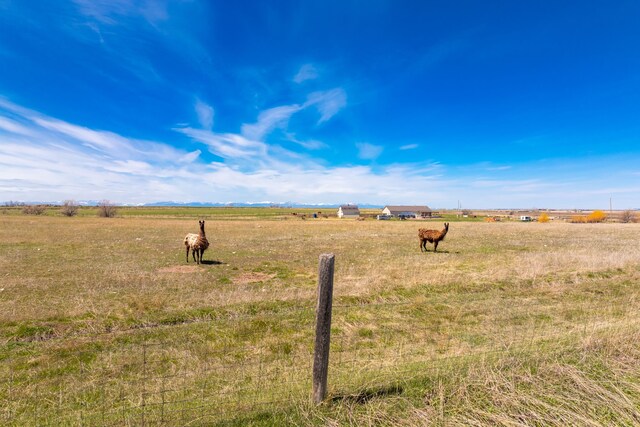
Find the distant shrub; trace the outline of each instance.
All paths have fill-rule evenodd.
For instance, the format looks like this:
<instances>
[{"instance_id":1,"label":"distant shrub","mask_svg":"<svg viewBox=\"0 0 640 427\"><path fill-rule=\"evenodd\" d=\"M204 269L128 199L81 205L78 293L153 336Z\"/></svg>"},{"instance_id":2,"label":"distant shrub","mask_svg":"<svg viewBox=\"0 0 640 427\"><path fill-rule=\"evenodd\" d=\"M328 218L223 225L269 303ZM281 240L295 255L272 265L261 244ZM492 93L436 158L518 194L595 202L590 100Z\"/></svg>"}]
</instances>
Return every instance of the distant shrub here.
<instances>
[{"instance_id":1,"label":"distant shrub","mask_svg":"<svg viewBox=\"0 0 640 427\"><path fill-rule=\"evenodd\" d=\"M43 205L25 205L22 209L23 214L30 215L40 215L44 213L46 209L47 208Z\"/></svg>"},{"instance_id":2,"label":"distant shrub","mask_svg":"<svg viewBox=\"0 0 640 427\"><path fill-rule=\"evenodd\" d=\"M571 223L586 223L587 221L586 222L587 217L584 215L573 215L570 220Z\"/></svg>"},{"instance_id":3,"label":"distant shrub","mask_svg":"<svg viewBox=\"0 0 640 427\"><path fill-rule=\"evenodd\" d=\"M102 200L98 205L98 216L100 217L111 218L116 216L117 209L116 208L114 204L107 200Z\"/></svg>"},{"instance_id":4,"label":"distant shrub","mask_svg":"<svg viewBox=\"0 0 640 427\"><path fill-rule=\"evenodd\" d=\"M603 211L599 210L594 210L591 214L587 215L576 215L572 216L570 222L575 223L600 223L606 221L607 215Z\"/></svg>"},{"instance_id":5,"label":"distant shrub","mask_svg":"<svg viewBox=\"0 0 640 427\"><path fill-rule=\"evenodd\" d=\"M77 203L75 201L71 200L65 200L62 206L61 210L61 214L65 216L71 217L77 215L79 207Z\"/></svg>"},{"instance_id":6,"label":"distant shrub","mask_svg":"<svg viewBox=\"0 0 640 427\"><path fill-rule=\"evenodd\" d=\"M625 223L637 222L638 220L637 216L633 211L629 210L626 210L622 213L621 220L624 224Z\"/></svg>"},{"instance_id":7,"label":"distant shrub","mask_svg":"<svg viewBox=\"0 0 640 427\"><path fill-rule=\"evenodd\" d=\"M587 216L586 221L590 223L598 223L603 222L606 220L607 216L603 211L599 210L596 210Z\"/></svg>"},{"instance_id":8,"label":"distant shrub","mask_svg":"<svg viewBox=\"0 0 640 427\"><path fill-rule=\"evenodd\" d=\"M542 213L538 218L538 222L545 223L549 222L550 219L548 214L546 213Z\"/></svg>"}]
</instances>

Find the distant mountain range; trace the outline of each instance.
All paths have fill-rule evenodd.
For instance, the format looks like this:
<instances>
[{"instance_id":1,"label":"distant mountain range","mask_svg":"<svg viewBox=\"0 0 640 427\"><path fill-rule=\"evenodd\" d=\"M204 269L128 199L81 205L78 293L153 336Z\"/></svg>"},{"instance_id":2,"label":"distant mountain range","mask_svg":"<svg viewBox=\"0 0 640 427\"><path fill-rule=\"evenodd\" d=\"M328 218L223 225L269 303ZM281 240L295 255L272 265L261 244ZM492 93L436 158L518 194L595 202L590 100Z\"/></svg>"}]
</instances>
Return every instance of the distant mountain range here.
<instances>
[{"instance_id":1,"label":"distant mountain range","mask_svg":"<svg viewBox=\"0 0 640 427\"><path fill-rule=\"evenodd\" d=\"M311 204L292 202L274 203L276 202L258 202L254 203L248 202L229 202L225 203L215 202L185 202L163 201L148 203L141 203L137 204L133 203L114 203L118 206L173 207L171 206L180 207L267 207L290 208L336 208L347 203L337 204ZM8 206L15 205L61 205L65 202L59 201L51 201L47 202L39 201L8 201L0 203L0 205ZM81 206L96 206L102 201L90 200L76 200L75 202ZM381 209L384 206L365 203L363 204L353 203L361 208Z\"/></svg>"}]
</instances>

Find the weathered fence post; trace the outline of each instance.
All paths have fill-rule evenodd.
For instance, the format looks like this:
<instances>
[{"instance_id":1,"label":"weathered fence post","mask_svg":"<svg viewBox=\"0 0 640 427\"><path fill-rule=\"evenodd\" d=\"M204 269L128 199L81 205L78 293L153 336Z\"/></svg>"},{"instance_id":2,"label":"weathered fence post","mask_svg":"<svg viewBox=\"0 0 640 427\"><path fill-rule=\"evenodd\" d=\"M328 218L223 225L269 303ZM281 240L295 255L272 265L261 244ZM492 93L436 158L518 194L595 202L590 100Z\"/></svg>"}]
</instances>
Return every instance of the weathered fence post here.
<instances>
[{"instance_id":1,"label":"weathered fence post","mask_svg":"<svg viewBox=\"0 0 640 427\"><path fill-rule=\"evenodd\" d=\"M318 298L316 312L316 330L313 367L313 388L312 399L315 404L319 404L325 399L327 391L327 384L330 342L331 317L332 313L332 299L334 272L335 254L322 254L319 258L318 293Z\"/></svg>"}]
</instances>

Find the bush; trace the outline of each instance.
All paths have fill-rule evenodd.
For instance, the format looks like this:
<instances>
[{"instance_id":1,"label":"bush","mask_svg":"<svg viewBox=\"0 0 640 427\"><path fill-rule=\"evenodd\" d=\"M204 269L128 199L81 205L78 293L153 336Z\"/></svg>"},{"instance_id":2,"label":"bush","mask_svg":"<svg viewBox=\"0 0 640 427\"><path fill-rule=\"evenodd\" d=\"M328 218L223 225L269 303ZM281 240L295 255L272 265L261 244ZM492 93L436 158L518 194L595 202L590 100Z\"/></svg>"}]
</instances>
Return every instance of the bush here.
<instances>
[{"instance_id":1,"label":"bush","mask_svg":"<svg viewBox=\"0 0 640 427\"><path fill-rule=\"evenodd\" d=\"M550 219L548 214L546 213L542 213L538 218L538 222L545 223L549 222Z\"/></svg>"},{"instance_id":2,"label":"bush","mask_svg":"<svg viewBox=\"0 0 640 427\"><path fill-rule=\"evenodd\" d=\"M62 215L70 217L77 215L79 207L77 203L75 201L71 200L65 200L61 209L61 211Z\"/></svg>"},{"instance_id":3,"label":"bush","mask_svg":"<svg viewBox=\"0 0 640 427\"><path fill-rule=\"evenodd\" d=\"M607 215L603 211L599 210L594 210L591 214L587 215L576 215L572 216L570 222L575 223L600 223L606 221Z\"/></svg>"},{"instance_id":4,"label":"bush","mask_svg":"<svg viewBox=\"0 0 640 427\"><path fill-rule=\"evenodd\" d=\"M626 210L622 213L621 220L624 223L638 222L638 219L636 215L633 211L629 210Z\"/></svg>"},{"instance_id":5,"label":"bush","mask_svg":"<svg viewBox=\"0 0 640 427\"><path fill-rule=\"evenodd\" d=\"M596 210L587 216L586 221L590 223L598 223L603 222L606 220L607 216L603 211L599 210Z\"/></svg>"},{"instance_id":6,"label":"bush","mask_svg":"<svg viewBox=\"0 0 640 427\"><path fill-rule=\"evenodd\" d=\"M22 210L23 214L30 215L40 215L44 213L46 208L44 205L25 205Z\"/></svg>"},{"instance_id":7,"label":"bush","mask_svg":"<svg viewBox=\"0 0 640 427\"><path fill-rule=\"evenodd\" d=\"M98 216L100 217L111 218L116 216L116 212L117 210L114 204L107 200L102 200L98 205Z\"/></svg>"},{"instance_id":8,"label":"bush","mask_svg":"<svg viewBox=\"0 0 640 427\"><path fill-rule=\"evenodd\" d=\"M570 222L573 223L586 223L586 221L587 217L584 215L573 215L571 218Z\"/></svg>"}]
</instances>

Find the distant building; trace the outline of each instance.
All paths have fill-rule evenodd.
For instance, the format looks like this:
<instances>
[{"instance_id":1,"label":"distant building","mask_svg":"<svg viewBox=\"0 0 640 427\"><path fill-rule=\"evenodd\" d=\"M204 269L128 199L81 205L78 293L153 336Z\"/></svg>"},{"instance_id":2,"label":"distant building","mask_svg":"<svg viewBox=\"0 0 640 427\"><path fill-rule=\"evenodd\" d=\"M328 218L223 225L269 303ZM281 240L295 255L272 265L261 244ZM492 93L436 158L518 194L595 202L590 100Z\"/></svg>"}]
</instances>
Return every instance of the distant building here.
<instances>
[{"instance_id":1,"label":"distant building","mask_svg":"<svg viewBox=\"0 0 640 427\"><path fill-rule=\"evenodd\" d=\"M384 206L386 207L382 210L382 214L402 218L427 218L432 216L432 210L427 206Z\"/></svg>"},{"instance_id":2,"label":"distant building","mask_svg":"<svg viewBox=\"0 0 640 427\"><path fill-rule=\"evenodd\" d=\"M360 213L359 209L357 205L343 205L338 208L337 216L340 218L356 218L360 217Z\"/></svg>"}]
</instances>

